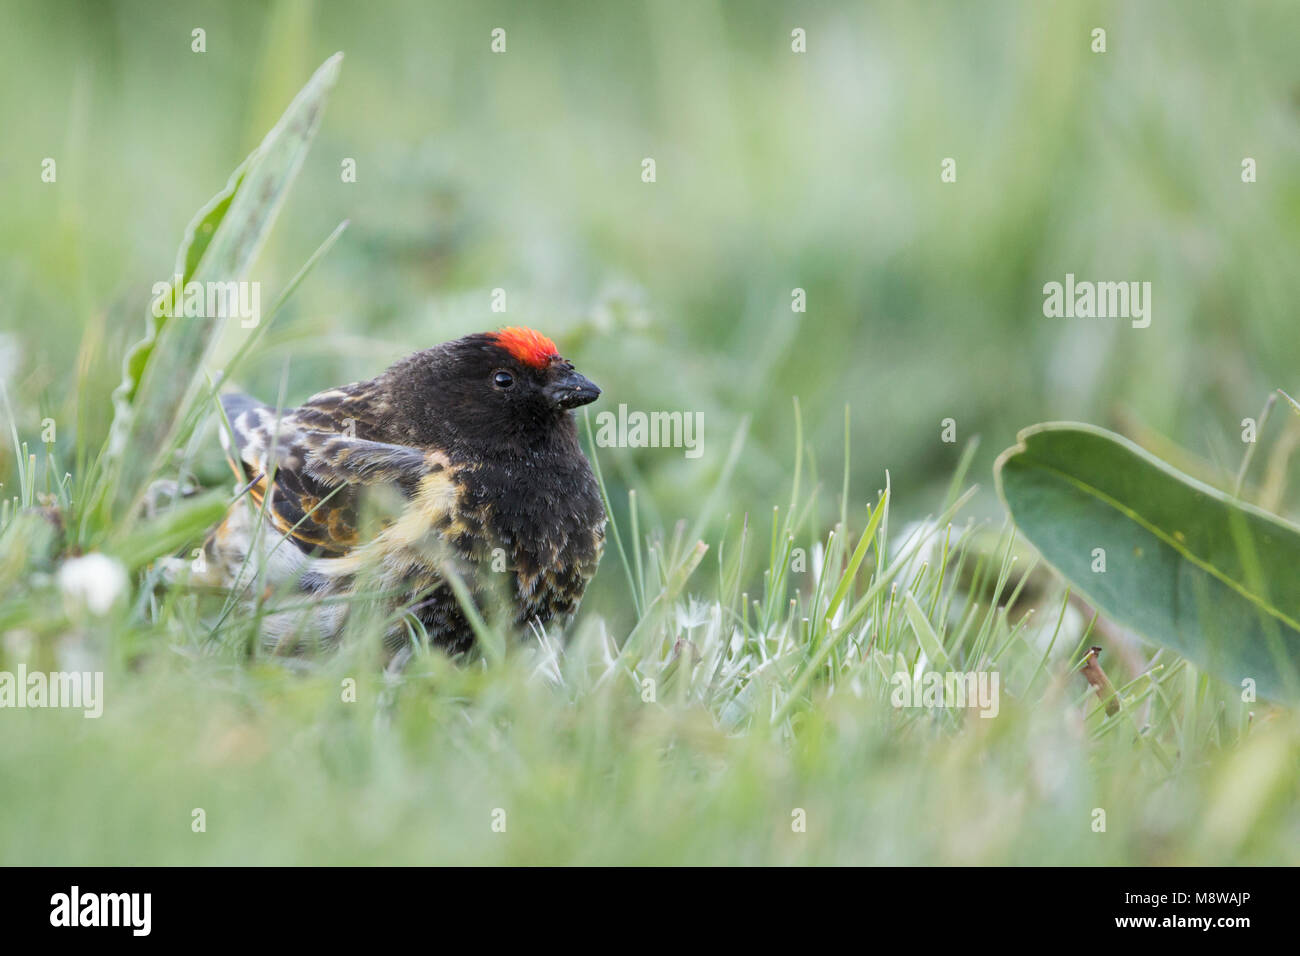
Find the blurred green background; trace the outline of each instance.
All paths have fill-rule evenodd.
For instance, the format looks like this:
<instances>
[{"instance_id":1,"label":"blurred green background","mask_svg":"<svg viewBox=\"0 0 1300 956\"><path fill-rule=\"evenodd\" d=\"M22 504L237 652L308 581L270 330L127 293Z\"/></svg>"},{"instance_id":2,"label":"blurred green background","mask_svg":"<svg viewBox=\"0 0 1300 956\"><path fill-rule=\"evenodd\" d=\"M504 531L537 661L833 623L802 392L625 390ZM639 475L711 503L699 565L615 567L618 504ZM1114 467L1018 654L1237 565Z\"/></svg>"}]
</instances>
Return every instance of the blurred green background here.
<instances>
[{"instance_id":1,"label":"blurred green background","mask_svg":"<svg viewBox=\"0 0 1300 956\"><path fill-rule=\"evenodd\" d=\"M72 446L74 428L103 435L124 349L141 334L152 283L166 279L185 223L259 140L314 68L336 49L347 55L317 143L252 277L262 282L263 309L340 219L352 220L345 236L292 300L238 384L273 400L284 374L291 403L325 386L374 375L399 354L472 331L520 322L542 328L607 391L602 406L704 411L705 456L689 461L677 450L610 450L605 466L616 489L636 484L665 524L694 512L746 416L752 428L725 510L763 512L788 492L796 395L821 478L838 490L846 404L851 407L854 497L867 500L890 469L903 513L931 511L966 439L982 436L975 476L985 487L977 513L996 514L988 467L1021 427L1043 419L1080 419L1171 440L1229 470L1240 460L1240 419L1257 415L1270 388L1300 388L1300 342L1293 305L1300 240L1300 57L1300 5L1273 3L729 3L663 0L645 3L74 3L3 0L0 181L0 367L26 438L48 414L61 424L60 445ZM1151 281L1154 322L1142 331L1117 320L1044 318L1042 286L1070 272L1082 279ZM507 29L507 53L489 52L491 28ZM940 421L956 418L958 444L940 442ZM489 310L494 287L508 290L508 314ZM942 158L957 159L957 183L940 183ZM1093 27L1107 29L1107 53L1089 51ZM58 183L41 183L41 160L56 158ZM1258 161L1258 183L1241 183L1244 156ZM791 53L792 28L807 30L807 54ZM807 290L807 313L790 311L792 288ZM641 182L642 158L657 160L657 183ZM12 452L4 447L0 478L12 488ZM340 163L356 159L357 183L341 182ZM193 28L205 29L207 53L191 52Z\"/></svg>"}]
</instances>

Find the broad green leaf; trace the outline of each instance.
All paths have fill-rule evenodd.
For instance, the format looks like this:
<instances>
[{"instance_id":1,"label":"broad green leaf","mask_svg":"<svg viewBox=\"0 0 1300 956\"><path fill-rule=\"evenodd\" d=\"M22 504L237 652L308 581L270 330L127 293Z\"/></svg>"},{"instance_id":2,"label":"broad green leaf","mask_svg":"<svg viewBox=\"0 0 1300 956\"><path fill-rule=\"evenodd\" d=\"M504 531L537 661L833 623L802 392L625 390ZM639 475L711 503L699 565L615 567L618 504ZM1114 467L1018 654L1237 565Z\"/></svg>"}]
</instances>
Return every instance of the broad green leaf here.
<instances>
[{"instance_id":1,"label":"broad green leaf","mask_svg":"<svg viewBox=\"0 0 1300 956\"><path fill-rule=\"evenodd\" d=\"M221 191L204 205L187 226L172 274L166 281L172 281L175 275L180 275L184 283L194 276L199 260L229 208L231 200L243 179L244 173L252 157L248 157L234 172ZM168 313L158 316L154 316L152 307L147 318L146 335L129 350L124 362L124 379L114 394L115 403L130 402L135 396L149 358L153 354L159 331L170 317ZM120 411L115 418L114 425L130 423L130 407L127 403L125 414Z\"/></svg>"},{"instance_id":2,"label":"broad green leaf","mask_svg":"<svg viewBox=\"0 0 1300 956\"><path fill-rule=\"evenodd\" d=\"M1107 616L1235 685L1251 678L1262 695L1277 698L1300 698L1300 528L1184 475L1124 438L1089 425L1050 422L1021 431L1018 444L1002 454L995 467L998 490L1019 530L1075 588Z\"/></svg>"},{"instance_id":3,"label":"broad green leaf","mask_svg":"<svg viewBox=\"0 0 1300 956\"><path fill-rule=\"evenodd\" d=\"M229 319L172 317L170 302L161 317L150 315L145 338L130 350L124 362L124 379L114 393L115 415L108 450L111 462L110 507L118 517L134 512L147 485L171 451L186 437L176 434L202 390L204 361ZM242 281L266 239L319 126L325 100L338 75L342 54L335 54L320 67L257 148L235 170L225 187L201 209L188 227L173 269L183 283Z\"/></svg>"}]
</instances>

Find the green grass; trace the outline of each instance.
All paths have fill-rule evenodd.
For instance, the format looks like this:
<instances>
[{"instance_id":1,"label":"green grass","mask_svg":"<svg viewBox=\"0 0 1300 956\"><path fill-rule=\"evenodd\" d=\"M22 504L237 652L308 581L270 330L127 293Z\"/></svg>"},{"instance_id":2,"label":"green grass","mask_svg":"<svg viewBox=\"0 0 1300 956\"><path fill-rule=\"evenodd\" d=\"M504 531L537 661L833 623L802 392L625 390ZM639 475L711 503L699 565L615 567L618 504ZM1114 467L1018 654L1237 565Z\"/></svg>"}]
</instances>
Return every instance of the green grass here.
<instances>
[{"instance_id":1,"label":"green grass","mask_svg":"<svg viewBox=\"0 0 1300 956\"><path fill-rule=\"evenodd\" d=\"M633 502L630 523L614 527L603 575L617 578L636 614L630 630L617 632L597 613L580 614L570 639L537 634L458 661L420 650L401 674L384 673L377 664L378 626L358 626L341 652L291 664L257 649L248 620L240 640L222 634L220 602L160 587L148 566L136 573L130 595L104 618L68 606L56 587L51 525L15 501L2 531L4 666L53 669L102 658L106 685L103 717L58 710L9 710L0 761L0 842L5 863L1144 863L1295 862L1300 724L1293 712L1239 704L1226 689L1167 652L1140 656L1132 674L1109 651L1103 658L1123 702L1111 718L1077 671L1093 632L1004 530L961 518L969 495L950 495L932 521L891 528L892 486L870 504L843 498L832 505L846 517L830 529L812 524L820 489L801 487L811 465L799 454L788 503L763 516L726 516L722 535L706 547L686 527L648 528ZM892 707L890 675L916 669L923 655L940 669L998 671L1002 684L1000 713ZM66 526L80 527L76 498L60 504ZM53 473L37 465L24 488L53 481ZM1096 808L1106 811L1106 832L1092 831ZM204 810L205 832L191 829L195 809Z\"/></svg>"},{"instance_id":2,"label":"green grass","mask_svg":"<svg viewBox=\"0 0 1300 956\"><path fill-rule=\"evenodd\" d=\"M1297 5L1255 0L1221 12L1174 2L816 3L800 13L810 52L789 54L790 5L760 0L535 5L384 0L372 15L321 4L130 5L15 1L0 40L0 103L13 149L0 189L0 669L102 668L108 697L100 720L60 710L0 710L0 863L297 862L1300 863L1300 714L1260 703L1092 618L1009 532L991 487L992 459L1030 422L1060 418L1113 426L1196 476L1245 474L1244 495L1285 516L1299 513L1300 417L1273 414L1249 476L1237 434L1275 387L1297 395L1292 264L1300 254L1300 172L1294 163ZM289 663L258 650L256 613L160 583L159 557L189 554L231 499L207 372L173 384L195 388L181 428L150 451L163 476L203 490L146 518L116 507L142 490L103 455L125 352L139 337L151 282L168 276L184 224L266 133L315 66L341 48L347 61L297 185L253 270L268 310L252 336L228 329L208 365L266 401L290 406L323 387L372 376L400 354L508 321L538 326L607 391L599 406L703 411L708 450L698 462L651 450L593 448L613 523L605 559L571 631L510 642L489 628L484 653L459 661L419 652L399 676L377 666L378 614L360 613L340 653ZM1157 313L1149 331L1043 319L1040 288L1065 275L1153 281ZM999 716L893 707L889 675L919 667L996 670L1003 683ZM85 614L59 590L62 563L88 550L114 553L129 573L129 591L107 616ZM1111 717L1079 671L1092 642L1122 702ZM1099 19L1110 28L1110 53L1094 57L1084 41ZM509 55L487 53L488 30L509 26ZM493 288L509 288L509 316L488 311ZM939 183L939 158L958 158L958 183ZM42 157L58 158L58 184L39 182ZM1259 159L1259 182L1239 182L1244 155ZM195 24L208 28L209 53L188 49ZM945 417L956 416L960 444L937 440ZM645 155L659 161L656 185L638 179ZM340 158L357 159L358 182L340 182ZM808 313L790 312L791 288L807 290Z\"/></svg>"}]
</instances>

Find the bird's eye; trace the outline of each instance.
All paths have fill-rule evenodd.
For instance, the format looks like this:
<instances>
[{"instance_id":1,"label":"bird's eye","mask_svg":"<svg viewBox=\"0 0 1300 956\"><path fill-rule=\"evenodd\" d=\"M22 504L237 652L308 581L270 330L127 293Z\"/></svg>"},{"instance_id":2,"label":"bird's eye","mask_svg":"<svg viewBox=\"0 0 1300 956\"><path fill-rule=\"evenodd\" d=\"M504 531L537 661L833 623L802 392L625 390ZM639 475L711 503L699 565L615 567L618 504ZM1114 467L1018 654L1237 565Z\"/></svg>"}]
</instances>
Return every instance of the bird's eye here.
<instances>
[{"instance_id":1,"label":"bird's eye","mask_svg":"<svg viewBox=\"0 0 1300 956\"><path fill-rule=\"evenodd\" d=\"M510 372L503 370L499 370L494 373L493 382L496 387L503 389L508 389L514 384L514 378Z\"/></svg>"}]
</instances>

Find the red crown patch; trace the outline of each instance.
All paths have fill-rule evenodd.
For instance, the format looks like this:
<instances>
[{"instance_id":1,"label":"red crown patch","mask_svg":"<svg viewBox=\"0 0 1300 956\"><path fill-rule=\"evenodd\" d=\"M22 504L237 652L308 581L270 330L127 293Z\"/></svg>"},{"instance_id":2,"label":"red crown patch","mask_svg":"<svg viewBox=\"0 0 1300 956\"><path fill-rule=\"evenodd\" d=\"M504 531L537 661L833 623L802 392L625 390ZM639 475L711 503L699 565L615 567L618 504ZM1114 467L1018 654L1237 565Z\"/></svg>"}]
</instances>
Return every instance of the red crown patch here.
<instances>
[{"instance_id":1,"label":"red crown patch","mask_svg":"<svg viewBox=\"0 0 1300 956\"><path fill-rule=\"evenodd\" d=\"M493 342L524 364L539 368L545 366L550 360L558 355L558 351L553 341L535 330L524 327L508 327L493 334Z\"/></svg>"}]
</instances>

